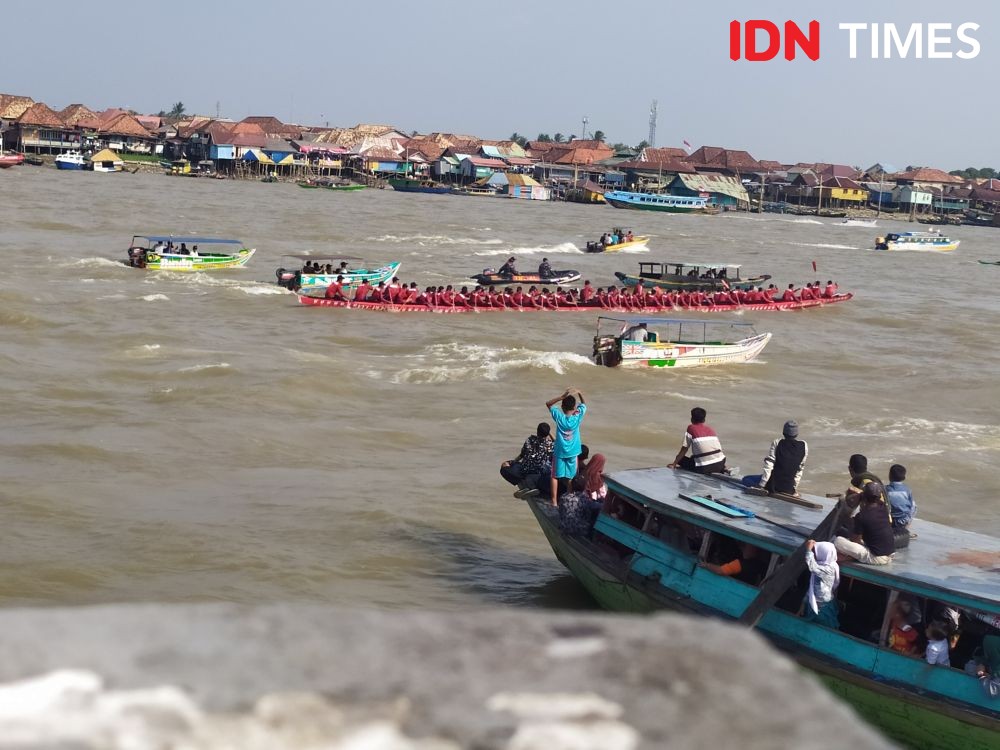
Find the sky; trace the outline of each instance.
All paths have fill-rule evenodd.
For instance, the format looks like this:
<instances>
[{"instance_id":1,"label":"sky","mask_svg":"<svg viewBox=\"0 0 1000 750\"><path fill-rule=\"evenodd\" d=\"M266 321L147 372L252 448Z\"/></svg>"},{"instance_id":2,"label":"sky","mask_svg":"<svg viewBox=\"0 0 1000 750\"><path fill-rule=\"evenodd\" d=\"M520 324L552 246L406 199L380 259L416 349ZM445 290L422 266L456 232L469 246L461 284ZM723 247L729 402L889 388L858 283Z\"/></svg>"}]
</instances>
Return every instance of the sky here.
<instances>
[{"instance_id":1,"label":"sky","mask_svg":"<svg viewBox=\"0 0 1000 750\"><path fill-rule=\"evenodd\" d=\"M27 95L58 110L77 101L97 110L117 106L151 114L183 101L187 112L239 119L249 115L270 115L299 124L350 126L361 122L390 124L406 132L444 131L502 140L515 131L532 139L540 133L574 135L601 130L610 142L636 143L647 138L650 103L658 101L656 146L709 145L748 150L754 157L785 162L818 161L870 166L998 167L995 80L1000 54L1000 4L990 0L872 0L825 3L796 0L714 0L709 4L680 0L547 0L530 4L458 0L352 2L301 0L289 5L259 0L174 0L168 5L130 0L48 0L42 20L35 3L4 4L1 25L35 31L4 35L0 92ZM896 59L871 59L869 32L859 32L858 59L849 58L849 36L838 24L890 22L906 33L912 23L976 23L980 52L974 59L926 59ZM820 60L730 61L729 22L751 20L820 22ZM952 33L948 51L968 50Z\"/></svg>"}]
</instances>

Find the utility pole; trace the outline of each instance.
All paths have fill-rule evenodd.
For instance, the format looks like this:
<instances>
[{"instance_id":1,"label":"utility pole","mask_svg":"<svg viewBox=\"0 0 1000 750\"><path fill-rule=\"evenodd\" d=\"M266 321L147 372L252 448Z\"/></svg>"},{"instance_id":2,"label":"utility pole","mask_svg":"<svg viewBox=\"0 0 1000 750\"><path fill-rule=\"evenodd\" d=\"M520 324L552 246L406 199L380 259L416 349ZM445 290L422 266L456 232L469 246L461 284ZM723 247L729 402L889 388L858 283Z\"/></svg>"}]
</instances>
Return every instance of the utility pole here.
<instances>
[{"instance_id":1,"label":"utility pole","mask_svg":"<svg viewBox=\"0 0 1000 750\"><path fill-rule=\"evenodd\" d=\"M581 140L587 140L587 126L589 122L588 118L585 114L582 118L582 131Z\"/></svg>"},{"instance_id":2,"label":"utility pole","mask_svg":"<svg viewBox=\"0 0 1000 750\"><path fill-rule=\"evenodd\" d=\"M657 118L657 100L653 100L651 106L649 116L649 125L647 141L650 147L655 147L656 122Z\"/></svg>"}]
</instances>

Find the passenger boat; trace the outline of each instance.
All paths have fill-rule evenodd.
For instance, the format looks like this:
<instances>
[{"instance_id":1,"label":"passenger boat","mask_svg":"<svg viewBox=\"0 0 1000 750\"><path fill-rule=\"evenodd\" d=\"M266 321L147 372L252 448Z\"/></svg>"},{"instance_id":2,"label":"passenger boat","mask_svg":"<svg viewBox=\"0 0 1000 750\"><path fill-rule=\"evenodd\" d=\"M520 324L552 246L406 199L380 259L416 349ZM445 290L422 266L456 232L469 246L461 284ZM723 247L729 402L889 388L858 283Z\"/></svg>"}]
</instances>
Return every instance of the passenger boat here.
<instances>
[{"instance_id":1,"label":"passenger boat","mask_svg":"<svg viewBox=\"0 0 1000 750\"><path fill-rule=\"evenodd\" d=\"M512 275L503 275L490 270L483 270L485 272L469 277L482 286L492 286L518 284L549 285L560 285L574 283L580 279L581 273L576 270L553 270L551 275L543 278L539 273L520 273Z\"/></svg>"},{"instance_id":2,"label":"passenger boat","mask_svg":"<svg viewBox=\"0 0 1000 750\"><path fill-rule=\"evenodd\" d=\"M838 599L843 607L838 630L797 616L809 580L801 577L764 614L757 626L775 645L818 674L831 691L851 704L862 717L908 747L941 750L995 750L1000 734L1000 702L988 697L976 677L961 670L962 654L976 644L971 627L959 639L956 668L928 665L922 658L904 655L889 648L890 616L900 595L924 611L935 601L993 621L1000 613L1000 539L916 519L911 527L919 537L896 554L892 563L881 567L842 562ZM547 499L526 499L555 554L601 606L609 610L642 613L665 609L735 621L754 608L762 587L770 590L761 598L772 602L783 587L774 573L783 558L802 559L804 540L821 533L837 500L804 495L794 501L743 494L722 478L661 467L613 472L605 477L609 495L589 536L571 536L560 529L558 511ZM733 553L726 550L741 543L755 546L767 570L764 580L746 582L714 573L701 562L727 562Z\"/></svg>"},{"instance_id":3,"label":"passenger boat","mask_svg":"<svg viewBox=\"0 0 1000 750\"><path fill-rule=\"evenodd\" d=\"M474 197L499 197L499 194L494 186L470 185L466 187L450 187L449 194L454 195Z\"/></svg>"},{"instance_id":4,"label":"passenger boat","mask_svg":"<svg viewBox=\"0 0 1000 750\"><path fill-rule=\"evenodd\" d=\"M320 288L324 289L336 280L339 274L344 277L343 286L352 287L366 281L373 284L390 280L398 274L402 262L392 262L377 268L354 268L345 273L334 271L330 273L308 273L301 270L291 270L281 267L276 270L277 284L293 291L300 289L310 290ZM325 261L331 263L335 262L362 259L354 256L293 254L282 256L295 259L302 263Z\"/></svg>"},{"instance_id":5,"label":"passenger boat","mask_svg":"<svg viewBox=\"0 0 1000 750\"><path fill-rule=\"evenodd\" d=\"M255 253L255 249L244 248L242 240L192 236L154 235L145 236L137 235L132 238L125 264L137 268L189 272L243 267ZM214 252L197 249L204 244L213 247L233 247L231 252ZM186 253L178 252L183 243ZM172 244L171 250L166 249Z\"/></svg>"},{"instance_id":6,"label":"passenger boat","mask_svg":"<svg viewBox=\"0 0 1000 750\"><path fill-rule=\"evenodd\" d=\"M588 241L583 251L590 253L616 252L645 249L651 236L633 236L633 239L629 241L621 241L612 245L604 245L600 240L592 242ZM625 236L626 228L616 228L611 234L616 234L620 237Z\"/></svg>"},{"instance_id":7,"label":"passenger boat","mask_svg":"<svg viewBox=\"0 0 1000 750\"><path fill-rule=\"evenodd\" d=\"M636 313L636 309L624 307L603 307L593 304L566 305L555 308L523 307L485 307L437 306L410 304L403 305L370 301L351 301L327 299L322 297L299 294L298 299L302 305L353 309L382 312L479 313L500 312L553 312L557 313L572 312L599 312ZM676 313L679 309L690 313L730 313L744 311L789 311L821 307L851 300L854 294L847 293L831 299L747 304L743 305L706 305L698 307L666 307L658 308L648 307L640 310L647 315Z\"/></svg>"},{"instance_id":8,"label":"passenger boat","mask_svg":"<svg viewBox=\"0 0 1000 750\"><path fill-rule=\"evenodd\" d=\"M57 169L64 170L83 170L86 164L86 160L81 152L76 150L73 150L62 153L55 157L55 162Z\"/></svg>"},{"instance_id":9,"label":"passenger boat","mask_svg":"<svg viewBox=\"0 0 1000 750\"><path fill-rule=\"evenodd\" d=\"M389 178L388 183L394 190L402 192L409 192L439 194L445 194L449 192L451 188L449 186L426 179L408 178Z\"/></svg>"},{"instance_id":10,"label":"passenger boat","mask_svg":"<svg viewBox=\"0 0 1000 750\"><path fill-rule=\"evenodd\" d=\"M23 163L25 159L24 155L19 153L10 153L4 154L0 149L0 169L9 168Z\"/></svg>"},{"instance_id":11,"label":"passenger boat","mask_svg":"<svg viewBox=\"0 0 1000 750\"><path fill-rule=\"evenodd\" d=\"M702 197L680 196L611 190L604 193L605 201L616 208L621 208L678 213L687 213L704 210L707 206L707 198Z\"/></svg>"},{"instance_id":12,"label":"passenger boat","mask_svg":"<svg viewBox=\"0 0 1000 750\"><path fill-rule=\"evenodd\" d=\"M714 290L727 288L747 290L761 285L770 279L770 275L764 274L750 277L745 279L740 276L741 266L737 264L727 264L700 262L641 262L638 276L616 271L615 276L625 285L631 287L641 282L644 286L657 286L670 289L696 289L708 287Z\"/></svg>"},{"instance_id":13,"label":"passenger boat","mask_svg":"<svg viewBox=\"0 0 1000 750\"><path fill-rule=\"evenodd\" d=\"M670 318L620 318L599 316L593 344L593 356L597 364L612 367L639 367L674 368L718 364L746 363L756 358L770 340L772 333L757 334L751 323L712 323L702 320ZM641 324L650 324L662 329L645 331L645 340L634 338L635 328ZM609 321L612 328L621 328L617 335L607 333ZM738 333L735 340L727 340L726 330Z\"/></svg>"},{"instance_id":14,"label":"passenger boat","mask_svg":"<svg viewBox=\"0 0 1000 750\"><path fill-rule=\"evenodd\" d=\"M872 228L877 226L877 219L862 219L846 218L842 221L837 223L838 226L865 227Z\"/></svg>"},{"instance_id":15,"label":"passenger boat","mask_svg":"<svg viewBox=\"0 0 1000 750\"><path fill-rule=\"evenodd\" d=\"M875 241L875 250L905 250L949 252L958 248L960 241L951 239L945 236L941 235L939 231L930 231L926 232L914 232L890 233L882 237L877 237Z\"/></svg>"}]
</instances>

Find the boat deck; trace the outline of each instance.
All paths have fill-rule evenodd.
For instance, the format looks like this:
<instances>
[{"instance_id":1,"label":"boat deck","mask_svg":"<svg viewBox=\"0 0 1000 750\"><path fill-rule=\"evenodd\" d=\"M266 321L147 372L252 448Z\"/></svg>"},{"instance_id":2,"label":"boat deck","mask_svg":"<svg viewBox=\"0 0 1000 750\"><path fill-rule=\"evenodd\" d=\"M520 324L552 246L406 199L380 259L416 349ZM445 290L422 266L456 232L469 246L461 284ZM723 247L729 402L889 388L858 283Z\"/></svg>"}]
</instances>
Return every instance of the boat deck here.
<instances>
[{"instance_id":1,"label":"boat deck","mask_svg":"<svg viewBox=\"0 0 1000 750\"><path fill-rule=\"evenodd\" d=\"M701 526L714 526L760 542L760 546L781 552L798 547L833 508L837 500L808 495L802 497L822 506L815 509L774 498L747 494L723 479L664 468L622 470L606 476L609 489L654 508L660 506ZM987 612L1000 613L1000 539L916 518L910 527L918 535L907 548L897 551L893 562L886 566L872 566L845 562L843 566L854 577L891 588L900 588L932 598L939 594L943 599ZM733 517L680 497L681 492L686 495L710 496L754 513L755 517Z\"/></svg>"}]
</instances>

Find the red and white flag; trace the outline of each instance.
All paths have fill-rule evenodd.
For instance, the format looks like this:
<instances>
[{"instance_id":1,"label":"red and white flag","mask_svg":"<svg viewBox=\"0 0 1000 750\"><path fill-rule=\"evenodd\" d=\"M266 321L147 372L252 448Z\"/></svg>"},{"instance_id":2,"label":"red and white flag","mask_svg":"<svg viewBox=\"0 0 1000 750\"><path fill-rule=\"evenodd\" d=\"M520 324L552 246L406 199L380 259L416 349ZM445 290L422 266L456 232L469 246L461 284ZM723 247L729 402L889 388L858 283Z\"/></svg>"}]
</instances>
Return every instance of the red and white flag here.
<instances>
[{"instance_id":1,"label":"red and white flag","mask_svg":"<svg viewBox=\"0 0 1000 750\"><path fill-rule=\"evenodd\" d=\"M687 152L689 153L692 151L692 147L690 143L688 141L684 140L682 142Z\"/></svg>"}]
</instances>

